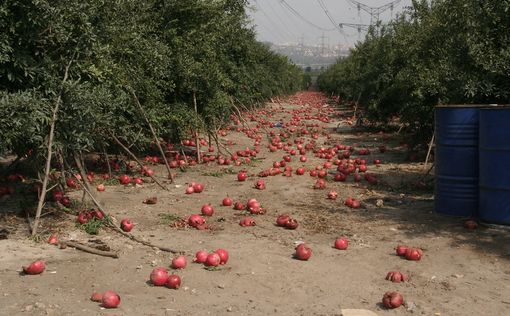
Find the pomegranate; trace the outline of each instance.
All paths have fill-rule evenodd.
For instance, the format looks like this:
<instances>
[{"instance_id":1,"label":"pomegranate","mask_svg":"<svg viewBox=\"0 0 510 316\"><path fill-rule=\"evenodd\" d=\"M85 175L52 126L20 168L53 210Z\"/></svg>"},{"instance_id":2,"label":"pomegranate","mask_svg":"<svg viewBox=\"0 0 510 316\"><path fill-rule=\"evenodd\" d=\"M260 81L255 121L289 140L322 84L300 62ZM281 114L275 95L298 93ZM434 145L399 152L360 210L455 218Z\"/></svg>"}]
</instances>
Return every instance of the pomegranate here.
<instances>
[{"instance_id":1,"label":"pomegranate","mask_svg":"<svg viewBox=\"0 0 510 316\"><path fill-rule=\"evenodd\" d=\"M310 258L312 254L312 250L308 246L303 243L300 243L295 249L295 258L305 261L309 259Z\"/></svg>"},{"instance_id":2,"label":"pomegranate","mask_svg":"<svg viewBox=\"0 0 510 316\"><path fill-rule=\"evenodd\" d=\"M197 183L193 185L194 193L199 193L203 192L204 188L204 185L200 183Z\"/></svg>"},{"instance_id":3,"label":"pomegranate","mask_svg":"<svg viewBox=\"0 0 510 316\"><path fill-rule=\"evenodd\" d=\"M69 197L65 196L59 201L63 206L68 207L71 205L71 201Z\"/></svg>"},{"instance_id":4,"label":"pomegranate","mask_svg":"<svg viewBox=\"0 0 510 316\"><path fill-rule=\"evenodd\" d=\"M134 177L132 181L137 185L142 185L143 183L143 179L139 177Z\"/></svg>"},{"instance_id":5,"label":"pomegranate","mask_svg":"<svg viewBox=\"0 0 510 316\"><path fill-rule=\"evenodd\" d=\"M238 181L242 182L246 180L247 178L248 177L246 172L242 171L240 171L237 176Z\"/></svg>"},{"instance_id":6,"label":"pomegranate","mask_svg":"<svg viewBox=\"0 0 510 316\"><path fill-rule=\"evenodd\" d=\"M336 200L338 195L336 191L330 191L327 196L328 198L329 199Z\"/></svg>"},{"instance_id":7,"label":"pomegranate","mask_svg":"<svg viewBox=\"0 0 510 316\"><path fill-rule=\"evenodd\" d=\"M259 190L264 190L266 187L265 181L263 180L257 180L255 184L255 188Z\"/></svg>"},{"instance_id":8,"label":"pomegranate","mask_svg":"<svg viewBox=\"0 0 510 316\"><path fill-rule=\"evenodd\" d=\"M305 172L306 171L305 168L301 167L300 167L296 169L296 174L299 175L303 175Z\"/></svg>"},{"instance_id":9,"label":"pomegranate","mask_svg":"<svg viewBox=\"0 0 510 316\"><path fill-rule=\"evenodd\" d=\"M289 215L285 214L283 215L279 215L276 220L276 225L281 227L285 227L287 223L291 220L291 217Z\"/></svg>"},{"instance_id":10,"label":"pomegranate","mask_svg":"<svg viewBox=\"0 0 510 316\"><path fill-rule=\"evenodd\" d=\"M348 247L349 243L347 238L343 237L342 238L338 238L335 240L334 247L337 249L342 250L346 250Z\"/></svg>"},{"instance_id":11,"label":"pomegranate","mask_svg":"<svg viewBox=\"0 0 510 316\"><path fill-rule=\"evenodd\" d=\"M316 189L325 189L326 187L326 183L324 179L318 179L314 185L313 188Z\"/></svg>"},{"instance_id":12,"label":"pomegranate","mask_svg":"<svg viewBox=\"0 0 510 316\"><path fill-rule=\"evenodd\" d=\"M121 175L119 178L119 182L123 185L127 185L131 183L131 178L129 176L125 175Z\"/></svg>"},{"instance_id":13,"label":"pomegranate","mask_svg":"<svg viewBox=\"0 0 510 316\"><path fill-rule=\"evenodd\" d=\"M125 232L130 232L134 227L134 223L129 219L123 219L121 222L121 229Z\"/></svg>"},{"instance_id":14,"label":"pomegranate","mask_svg":"<svg viewBox=\"0 0 510 316\"><path fill-rule=\"evenodd\" d=\"M52 195L53 201L57 202L61 200L64 196L64 192L60 191L52 191Z\"/></svg>"},{"instance_id":15,"label":"pomegranate","mask_svg":"<svg viewBox=\"0 0 510 316\"><path fill-rule=\"evenodd\" d=\"M53 234L49 237L48 242L48 243L54 245L58 244L58 239L56 234Z\"/></svg>"},{"instance_id":16,"label":"pomegranate","mask_svg":"<svg viewBox=\"0 0 510 316\"><path fill-rule=\"evenodd\" d=\"M477 229L478 225L478 224L475 220L471 219L464 222L464 227L468 229L469 230L473 230Z\"/></svg>"},{"instance_id":17,"label":"pomegranate","mask_svg":"<svg viewBox=\"0 0 510 316\"><path fill-rule=\"evenodd\" d=\"M215 267L219 265L221 261L221 260L220 256L216 253L212 253L208 255L205 262L205 265L209 267Z\"/></svg>"},{"instance_id":18,"label":"pomegranate","mask_svg":"<svg viewBox=\"0 0 510 316\"><path fill-rule=\"evenodd\" d=\"M254 219L250 217L245 217L240 220L239 225L243 227L254 226L256 226L256 223Z\"/></svg>"},{"instance_id":19,"label":"pomegranate","mask_svg":"<svg viewBox=\"0 0 510 316\"><path fill-rule=\"evenodd\" d=\"M181 283L181 279L178 275L172 274L170 276L169 274L166 284L166 286L171 289L177 289L180 287Z\"/></svg>"},{"instance_id":20,"label":"pomegranate","mask_svg":"<svg viewBox=\"0 0 510 316\"><path fill-rule=\"evenodd\" d=\"M307 157L305 156L301 156L300 159L301 162L306 162L307 161Z\"/></svg>"},{"instance_id":21,"label":"pomegranate","mask_svg":"<svg viewBox=\"0 0 510 316\"><path fill-rule=\"evenodd\" d=\"M24 273L28 275L34 275L42 273L45 269L45 265L44 261L40 260L38 260L33 262L28 266L23 266L22 268Z\"/></svg>"},{"instance_id":22,"label":"pomegranate","mask_svg":"<svg viewBox=\"0 0 510 316\"><path fill-rule=\"evenodd\" d=\"M106 308L115 308L119 305L121 300L119 295L116 292L112 291L107 291L103 294L102 299L102 306Z\"/></svg>"},{"instance_id":23,"label":"pomegranate","mask_svg":"<svg viewBox=\"0 0 510 316\"><path fill-rule=\"evenodd\" d=\"M87 216L87 213L84 212L80 212L78 216L77 221L81 224L86 224L88 221L89 220Z\"/></svg>"},{"instance_id":24,"label":"pomegranate","mask_svg":"<svg viewBox=\"0 0 510 316\"><path fill-rule=\"evenodd\" d=\"M386 280L389 280L395 283L399 283L405 281L409 280L408 279L407 275L403 273L395 271L392 271L387 273Z\"/></svg>"},{"instance_id":25,"label":"pomegranate","mask_svg":"<svg viewBox=\"0 0 510 316\"><path fill-rule=\"evenodd\" d=\"M205 263L207 259L208 253L202 249L195 254L195 258L193 260L194 262L199 263Z\"/></svg>"},{"instance_id":26,"label":"pomegranate","mask_svg":"<svg viewBox=\"0 0 510 316\"><path fill-rule=\"evenodd\" d=\"M296 229L299 225L298 221L294 219L290 218L292 219L288 219L290 220L286 222L285 227L286 228L292 230Z\"/></svg>"},{"instance_id":27,"label":"pomegranate","mask_svg":"<svg viewBox=\"0 0 510 316\"><path fill-rule=\"evenodd\" d=\"M97 184L96 190L99 192L103 192L105 191L105 187L104 184L99 184L98 186Z\"/></svg>"},{"instance_id":28,"label":"pomegranate","mask_svg":"<svg viewBox=\"0 0 510 316\"><path fill-rule=\"evenodd\" d=\"M233 200L231 198L227 197L225 197L222 202L222 205L225 206L232 206L233 202Z\"/></svg>"},{"instance_id":29,"label":"pomegranate","mask_svg":"<svg viewBox=\"0 0 510 316\"><path fill-rule=\"evenodd\" d=\"M401 245L399 245L394 249L396 250L396 254L399 256L405 256L406 252L409 247Z\"/></svg>"},{"instance_id":30,"label":"pomegranate","mask_svg":"<svg viewBox=\"0 0 510 316\"><path fill-rule=\"evenodd\" d=\"M237 210L241 210L245 209L245 205L241 202L239 201L234 204L234 209Z\"/></svg>"},{"instance_id":31,"label":"pomegranate","mask_svg":"<svg viewBox=\"0 0 510 316\"><path fill-rule=\"evenodd\" d=\"M150 275L150 280L153 285L158 286L162 286L166 284L169 274L168 276L168 271L166 268L162 267L158 267L153 269Z\"/></svg>"},{"instance_id":32,"label":"pomegranate","mask_svg":"<svg viewBox=\"0 0 510 316\"><path fill-rule=\"evenodd\" d=\"M405 258L408 260L415 261L419 261L421 258L423 254L422 250L418 248L408 248L405 254Z\"/></svg>"},{"instance_id":33,"label":"pomegranate","mask_svg":"<svg viewBox=\"0 0 510 316\"><path fill-rule=\"evenodd\" d=\"M181 255L174 258L171 263L171 267L174 269L183 269L185 268L187 264L187 260L186 257Z\"/></svg>"},{"instance_id":34,"label":"pomegranate","mask_svg":"<svg viewBox=\"0 0 510 316\"><path fill-rule=\"evenodd\" d=\"M194 193L194 187L191 185L190 185L186 188L185 193L186 194L190 194Z\"/></svg>"},{"instance_id":35,"label":"pomegranate","mask_svg":"<svg viewBox=\"0 0 510 316\"><path fill-rule=\"evenodd\" d=\"M188 224L193 227L196 228L198 228L204 225L205 225L205 220L200 215L196 214L192 215L188 218Z\"/></svg>"},{"instance_id":36,"label":"pomegranate","mask_svg":"<svg viewBox=\"0 0 510 316\"><path fill-rule=\"evenodd\" d=\"M383 297L382 302L385 307L391 309L396 308L402 305L404 301L403 297L400 293L396 292L386 292Z\"/></svg>"},{"instance_id":37,"label":"pomegranate","mask_svg":"<svg viewBox=\"0 0 510 316\"><path fill-rule=\"evenodd\" d=\"M229 254L227 250L223 249L218 249L214 252L220 257L220 265L222 265L226 264L229 258Z\"/></svg>"},{"instance_id":38,"label":"pomegranate","mask_svg":"<svg viewBox=\"0 0 510 316\"><path fill-rule=\"evenodd\" d=\"M69 188L73 189L77 188L77 184L75 180L70 178L69 178L67 179L66 180L66 184Z\"/></svg>"},{"instance_id":39,"label":"pomegranate","mask_svg":"<svg viewBox=\"0 0 510 316\"><path fill-rule=\"evenodd\" d=\"M212 216L214 213L214 209L211 204L206 204L202 206L201 211L202 215L207 216Z\"/></svg>"},{"instance_id":40,"label":"pomegranate","mask_svg":"<svg viewBox=\"0 0 510 316\"><path fill-rule=\"evenodd\" d=\"M355 209L356 209L360 208L361 204L360 205L360 201L356 200L353 200L352 203L351 207Z\"/></svg>"},{"instance_id":41,"label":"pomegranate","mask_svg":"<svg viewBox=\"0 0 510 316\"><path fill-rule=\"evenodd\" d=\"M102 293L94 292L91 296L91 301L98 302L102 302L103 295Z\"/></svg>"}]
</instances>

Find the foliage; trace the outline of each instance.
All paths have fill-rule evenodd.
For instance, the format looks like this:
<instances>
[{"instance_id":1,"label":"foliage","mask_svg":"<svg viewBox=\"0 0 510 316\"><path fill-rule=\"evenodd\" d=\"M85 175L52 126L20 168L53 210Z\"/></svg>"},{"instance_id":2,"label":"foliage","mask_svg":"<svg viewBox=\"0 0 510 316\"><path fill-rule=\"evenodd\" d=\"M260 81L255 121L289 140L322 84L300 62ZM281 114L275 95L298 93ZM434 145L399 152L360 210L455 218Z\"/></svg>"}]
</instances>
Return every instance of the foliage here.
<instances>
[{"instance_id":1,"label":"foliage","mask_svg":"<svg viewBox=\"0 0 510 316\"><path fill-rule=\"evenodd\" d=\"M74 151L102 151L104 147L111 152L119 150L111 139L114 134L135 150L145 150L152 140L152 135L138 106L137 99L145 114L159 135L167 139L189 137L192 131L213 131L228 120L233 104L257 104L276 95L287 94L301 88L302 74L299 68L257 41L246 13L247 0L150 0L146 1L124 0L119 1L87 0L52 1L48 0L4 0L0 5L0 154L8 152L24 155L30 151L34 157L43 160L46 148L52 109L60 95L61 101L55 133L55 148L66 155ZM65 68L69 65L69 79L63 83ZM195 113L194 98L198 106Z\"/></svg>"},{"instance_id":2,"label":"foliage","mask_svg":"<svg viewBox=\"0 0 510 316\"><path fill-rule=\"evenodd\" d=\"M510 95L510 1L491 0L482 2L474 0L451 0L419 1L415 0L410 8L403 14L386 26L380 25L371 29L363 42L358 43L347 58L340 60L321 75L318 81L320 89L340 95L343 99L358 100L372 121L387 123L393 116L399 116L409 129L418 133L417 141L429 138L432 132L434 106L439 104L474 103L510 103Z\"/></svg>"}]
</instances>

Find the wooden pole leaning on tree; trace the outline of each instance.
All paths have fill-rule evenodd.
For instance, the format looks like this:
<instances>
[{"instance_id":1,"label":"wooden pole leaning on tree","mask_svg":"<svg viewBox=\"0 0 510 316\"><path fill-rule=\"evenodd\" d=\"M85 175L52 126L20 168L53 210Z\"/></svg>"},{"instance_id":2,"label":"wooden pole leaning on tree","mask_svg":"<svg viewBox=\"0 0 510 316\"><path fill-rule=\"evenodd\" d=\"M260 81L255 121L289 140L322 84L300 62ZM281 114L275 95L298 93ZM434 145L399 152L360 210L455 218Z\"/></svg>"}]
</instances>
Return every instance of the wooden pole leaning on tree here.
<instances>
[{"instance_id":1,"label":"wooden pole leaning on tree","mask_svg":"<svg viewBox=\"0 0 510 316\"><path fill-rule=\"evenodd\" d=\"M155 130L149 120L135 92L133 91L132 90L132 94L135 101L147 124L148 124L155 141L158 148L162 156L166 166L171 183L175 182L174 181L174 178L170 167L164 151L163 150L161 146L161 144L155 131Z\"/></svg>"},{"instance_id":2,"label":"wooden pole leaning on tree","mask_svg":"<svg viewBox=\"0 0 510 316\"><path fill-rule=\"evenodd\" d=\"M199 135L198 131L195 131L195 138L197 157L197 162L200 164L202 161L200 154L200 148ZM193 90L193 103L196 116L198 117L198 110L196 96L196 92L197 91Z\"/></svg>"},{"instance_id":3,"label":"wooden pole leaning on tree","mask_svg":"<svg viewBox=\"0 0 510 316\"><path fill-rule=\"evenodd\" d=\"M131 158L137 162L141 168L145 167L143 165L137 157L113 134L111 134L111 136L119 146L131 156ZM167 191L168 191L168 188L167 188L160 183L153 175L148 174L150 178L163 189Z\"/></svg>"},{"instance_id":4,"label":"wooden pole leaning on tree","mask_svg":"<svg viewBox=\"0 0 510 316\"><path fill-rule=\"evenodd\" d=\"M35 217L32 227L32 236L36 235L39 224L42 211L47 191L46 192L51 166L51 162L53 153L52 149L55 129L57 118L57 114L59 110L62 99L62 94L64 89L64 85L68 79L69 70L74 58L74 54L73 56L67 65L65 69L64 76L62 82L62 86L52 111L52 118L50 126L50 130L48 140L48 149L46 162L45 169L42 186Z\"/></svg>"}]
</instances>

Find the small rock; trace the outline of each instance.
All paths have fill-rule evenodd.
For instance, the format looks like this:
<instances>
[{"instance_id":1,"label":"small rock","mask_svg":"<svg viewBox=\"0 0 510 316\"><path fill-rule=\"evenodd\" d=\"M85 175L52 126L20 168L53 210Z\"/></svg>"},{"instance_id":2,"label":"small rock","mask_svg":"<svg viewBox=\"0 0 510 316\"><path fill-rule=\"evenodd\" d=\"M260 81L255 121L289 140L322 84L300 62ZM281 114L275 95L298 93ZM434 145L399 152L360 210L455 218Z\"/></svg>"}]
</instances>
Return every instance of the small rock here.
<instances>
[{"instance_id":1,"label":"small rock","mask_svg":"<svg viewBox=\"0 0 510 316\"><path fill-rule=\"evenodd\" d=\"M221 289L224 289L226 287L224 285L220 284L218 284L217 287Z\"/></svg>"},{"instance_id":2,"label":"small rock","mask_svg":"<svg viewBox=\"0 0 510 316\"><path fill-rule=\"evenodd\" d=\"M28 305L24 307L23 311L28 312L32 311L34 307L34 305Z\"/></svg>"},{"instance_id":3,"label":"small rock","mask_svg":"<svg viewBox=\"0 0 510 316\"><path fill-rule=\"evenodd\" d=\"M452 277L457 278L462 278L465 276L461 274L453 274Z\"/></svg>"},{"instance_id":4,"label":"small rock","mask_svg":"<svg viewBox=\"0 0 510 316\"><path fill-rule=\"evenodd\" d=\"M413 311L415 311L417 307L415 303L411 301L412 302L406 302L407 311L413 313L415 312Z\"/></svg>"},{"instance_id":5,"label":"small rock","mask_svg":"<svg viewBox=\"0 0 510 316\"><path fill-rule=\"evenodd\" d=\"M42 309L46 308L46 305L40 302L36 302L35 305L36 308Z\"/></svg>"},{"instance_id":6,"label":"small rock","mask_svg":"<svg viewBox=\"0 0 510 316\"><path fill-rule=\"evenodd\" d=\"M226 309L227 311L228 312L232 312L233 308L230 306Z\"/></svg>"},{"instance_id":7,"label":"small rock","mask_svg":"<svg viewBox=\"0 0 510 316\"><path fill-rule=\"evenodd\" d=\"M341 312L341 316L377 316L377 314L371 311L362 309L342 309Z\"/></svg>"},{"instance_id":8,"label":"small rock","mask_svg":"<svg viewBox=\"0 0 510 316\"><path fill-rule=\"evenodd\" d=\"M376 202L376 206L379 207L383 207L384 205L384 201L382 199L378 199Z\"/></svg>"}]
</instances>

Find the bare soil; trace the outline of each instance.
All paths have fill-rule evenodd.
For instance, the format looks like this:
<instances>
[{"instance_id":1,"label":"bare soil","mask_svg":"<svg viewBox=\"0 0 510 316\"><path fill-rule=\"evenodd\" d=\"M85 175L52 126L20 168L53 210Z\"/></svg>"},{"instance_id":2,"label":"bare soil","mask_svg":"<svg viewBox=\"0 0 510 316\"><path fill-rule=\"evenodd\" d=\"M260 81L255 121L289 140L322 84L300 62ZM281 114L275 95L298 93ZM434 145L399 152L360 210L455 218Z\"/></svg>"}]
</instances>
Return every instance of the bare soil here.
<instances>
[{"instance_id":1,"label":"bare soil","mask_svg":"<svg viewBox=\"0 0 510 316\"><path fill-rule=\"evenodd\" d=\"M41 242L28 238L27 225L23 215L17 213L18 204L16 196L0 200L0 228L9 232L8 238L0 241L0 315L341 315L341 308L364 308L382 315L510 315L510 229L482 224L474 232L463 228L463 219L450 218L435 214L431 178L423 176L429 168L423 164L405 161L406 152L399 135L391 134L383 140L382 134L364 132L352 128L343 120L350 115L350 109L340 109L341 116L332 117L330 123L320 123L323 130L332 133L328 144L340 143L370 150L369 171L378 175L379 184L355 183L350 176L347 182L327 181L327 190L313 190L315 179L308 175L287 177L281 175L265 178L267 190L256 190L253 185L257 177L252 175L246 182L237 182L236 172L243 169L255 175L283 158L283 150L272 153L267 150L268 140L264 137L258 159L249 166L200 165L178 173L176 183L168 185L168 193L151 182L140 187L111 185L98 195L112 216L119 220L129 216L136 224L133 234L154 243L185 251L189 265L178 273L184 282L179 290L151 286L148 282L150 271L157 266L169 267L172 255L136 243L110 230L103 230L95 237L75 228L75 215L55 214L43 218ZM120 259L102 257L70 248L63 249L44 243L51 232L57 232L60 238L84 242L98 238L120 254ZM226 195L245 203L250 198L257 198L267 210L267 214L255 216L256 227L242 227L237 224L244 213L219 205ZM171 225L172 219L198 213L205 202L215 207L215 215L207 219L211 229L176 228ZM230 251L229 263L214 271L205 270L202 265L191 262L195 252L202 249L213 251L220 247ZM109 290L117 291L123 299L118 309L108 310L89 300L91 292ZM289 110L307 108L304 104L267 104L272 121L291 119ZM394 248L400 244L420 247L425 251L421 261L408 261L395 255ZM385 291L398 291L405 297L405 306L392 310L385 309L380 302ZM36 276L20 275L21 267L39 258L46 260L46 272ZM253 146L253 140L238 132L231 131L221 139L235 141L232 151ZM291 214L301 224L295 231L275 227L275 217L283 213ZM309 262L293 259L294 246L304 240L314 251ZM385 280L386 273L396 270L408 273L411 281L398 284ZM302 165L309 169L325 162L309 152L307 163L301 163L296 155L291 164L295 168ZM205 184L204 193L184 195L186 184L197 180ZM342 252L331 247L337 236L347 236L350 241L349 249ZM361 209L350 209L342 203L349 195L362 201ZM154 166L158 178L165 182L165 167ZM143 199L157 195L158 203L154 205L142 204ZM339 193L338 200L329 200L325 196L330 189ZM379 153L376 147L386 143L387 153ZM322 134L317 141L319 146L329 141ZM383 162L378 168L371 163L377 157ZM72 193L73 199L81 199L81 191Z\"/></svg>"}]
</instances>

